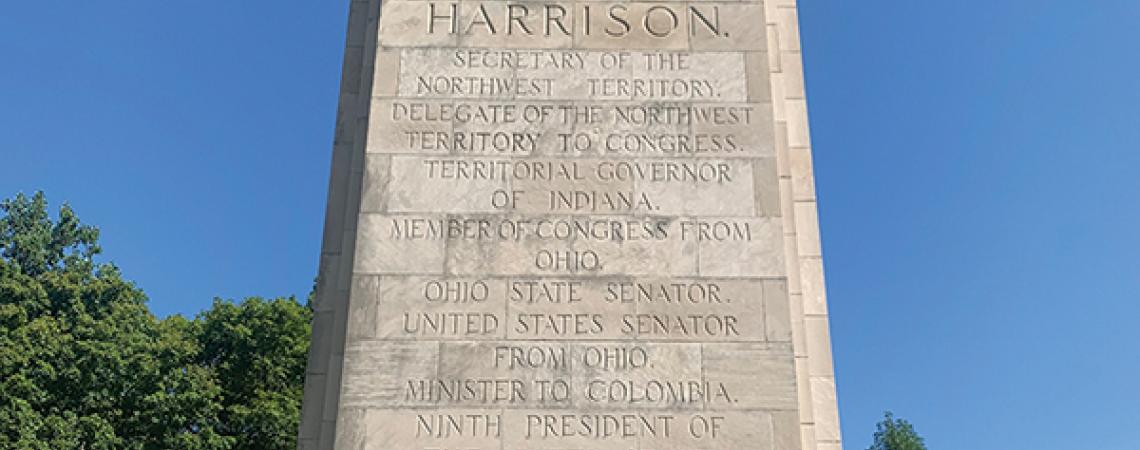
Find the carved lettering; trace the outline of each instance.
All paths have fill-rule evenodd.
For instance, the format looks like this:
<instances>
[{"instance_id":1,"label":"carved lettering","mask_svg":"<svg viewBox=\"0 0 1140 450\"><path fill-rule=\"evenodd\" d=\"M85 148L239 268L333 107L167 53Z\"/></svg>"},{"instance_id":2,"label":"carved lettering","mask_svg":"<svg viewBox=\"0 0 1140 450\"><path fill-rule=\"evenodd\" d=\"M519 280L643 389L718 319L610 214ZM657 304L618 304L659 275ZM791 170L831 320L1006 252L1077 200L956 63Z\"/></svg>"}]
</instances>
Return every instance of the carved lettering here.
<instances>
[{"instance_id":1,"label":"carved lettering","mask_svg":"<svg viewBox=\"0 0 1140 450\"><path fill-rule=\"evenodd\" d=\"M490 8L484 3L474 3L465 19L460 17L460 3L439 4L430 1L427 5L427 30L429 34L442 33L440 23L447 24L447 34L460 34L460 23L466 24L462 29L462 34L549 36L573 36L572 29L565 22L571 15L567 6L555 3L532 5L520 3L506 3L503 8ZM729 37L722 29L719 6L702 6L692 5L679 9L672 6L655 5L637 13L624 4L614 4L602 7L601 26L605 34L614 38L621 38L637 32L655 38L667 38L680 32L695 36L701 34L723 38ZM582 36L589 36L596 33L594 16L597 11L589 5L581 5L578 10L583 23L579 31ZM494 9L503 9L501 16L490 12Z\"/></svg>"}]
</instances>

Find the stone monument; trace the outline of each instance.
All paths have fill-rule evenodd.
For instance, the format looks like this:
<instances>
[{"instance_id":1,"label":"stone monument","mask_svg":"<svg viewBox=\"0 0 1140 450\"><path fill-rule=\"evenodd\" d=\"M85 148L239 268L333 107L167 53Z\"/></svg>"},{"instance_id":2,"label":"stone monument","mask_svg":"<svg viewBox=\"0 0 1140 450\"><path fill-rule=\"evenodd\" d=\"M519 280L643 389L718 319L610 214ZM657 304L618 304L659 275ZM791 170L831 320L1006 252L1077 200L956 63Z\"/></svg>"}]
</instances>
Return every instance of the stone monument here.
<instances>
[{"instance_id":1,"label":"stone monument","mask_svg":"<svg viewBox=\"0 0 1140 450\"><path fill-rule=\"evenodd\" d=\"M834 450L840 443L795 0L694 1L690 2L353 0L351 9L299 448L327 450Z\"/></svg>"}]
</instances>

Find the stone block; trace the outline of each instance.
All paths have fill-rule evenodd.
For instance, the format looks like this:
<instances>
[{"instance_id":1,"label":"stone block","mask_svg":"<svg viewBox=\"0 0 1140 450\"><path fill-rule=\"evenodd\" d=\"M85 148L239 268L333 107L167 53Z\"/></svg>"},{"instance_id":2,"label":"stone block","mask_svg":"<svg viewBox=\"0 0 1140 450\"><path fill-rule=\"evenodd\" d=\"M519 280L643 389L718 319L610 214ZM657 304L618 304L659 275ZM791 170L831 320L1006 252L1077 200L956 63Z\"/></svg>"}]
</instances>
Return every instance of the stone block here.
<instances>
[{"instance_id":1,"label":"stone block","mask_svg":"<svg viewBox=\"0 0 1140 450\"><path fill-rule=\"evenodd\" d=\"M811 450L835 448L839 438L808 125L794 1L719 0L546 3L527 1L351 1L316 308L298 448L329 450L433 449L470 450L586 449L727 450Z\"/></svg>"}]
</instances>

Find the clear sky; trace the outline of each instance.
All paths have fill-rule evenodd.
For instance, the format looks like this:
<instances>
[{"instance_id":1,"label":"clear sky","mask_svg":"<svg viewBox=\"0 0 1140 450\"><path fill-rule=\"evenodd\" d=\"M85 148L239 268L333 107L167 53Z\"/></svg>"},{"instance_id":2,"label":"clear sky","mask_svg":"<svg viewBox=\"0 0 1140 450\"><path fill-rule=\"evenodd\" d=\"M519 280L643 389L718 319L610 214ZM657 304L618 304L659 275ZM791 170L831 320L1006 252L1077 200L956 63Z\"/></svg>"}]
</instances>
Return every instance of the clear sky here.
<instances>
[{"instance_id":1,"label":"clear sky","mask_svg":"<svg viewBox=\"0 0 1140 450\"><path fill-rule=\"evenodd\" d=\"M801 0L801 16L842 416L848 450L866 448L878 416L887 408L914 422L933 449L1134 450L1140 446L1140 57L1140 1L966 0L953 1ZM215 297L305 295L316 274L348 0L9 1L0 13L0 197L43 189L54 202L69 201L84 220L102 227L106 256L150 294L152 307L159 315L200 312Z\"/></svg>"}]
</instances>

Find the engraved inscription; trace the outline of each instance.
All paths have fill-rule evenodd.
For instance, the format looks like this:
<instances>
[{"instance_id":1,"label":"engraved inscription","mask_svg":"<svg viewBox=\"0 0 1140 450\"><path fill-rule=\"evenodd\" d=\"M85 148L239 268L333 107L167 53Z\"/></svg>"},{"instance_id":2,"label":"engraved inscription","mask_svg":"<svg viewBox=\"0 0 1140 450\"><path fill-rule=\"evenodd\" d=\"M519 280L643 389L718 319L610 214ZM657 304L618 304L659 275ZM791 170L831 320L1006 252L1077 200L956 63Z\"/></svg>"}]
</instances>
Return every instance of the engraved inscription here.
<instances>
[{"instance_id":1,"label":"engraved inscription","mask_svg":"<svg viewBox=\"0 0 1140 450\"><path fill-rule=\"evenodd\" d=\"M774 420L797 412L782 211L779 207L774 118L768 87L765 22L759 2L572 2L392 0L382 7L378 61L393 78L371 99L364 174L368 207L358 216L352 312L339 408L357 411L365 434L384 437L364 448L479 450L777 449L774 434L800 433L795 420Z\"/></svg>"},{"instance_id":2,"label":"engraved inscription","mask_svg":"<svg viewBox=\"0 0 1140 450\"><path fill-rule=\"evenodd\" d=\"M627 37L636 29L652 37L664 38L676 33L703 34L724 38L728 37L727 32L722 31L720 6L714 5L691 5L679 8L668 5L655 5L633 11L627 4L597 5L582 4L577 7L555 3L538 4L532 3L475 3L463 4L430 2L423 5L427 17L425 21L428 34L442 33L471 35L477 33L533 36L537 34L548 36L556 33L571 37L575 32L586 36L600 32L615 38ZM574 26L573 17L581 18L580 25Z\"/></svg>"}]
</instances>

